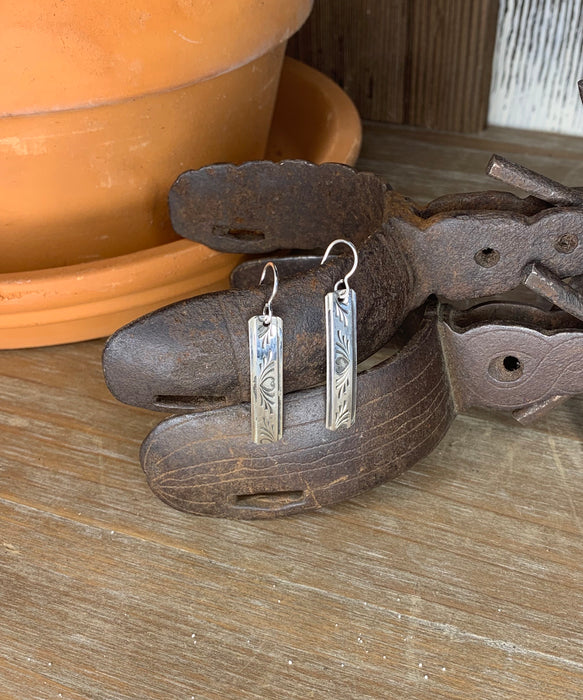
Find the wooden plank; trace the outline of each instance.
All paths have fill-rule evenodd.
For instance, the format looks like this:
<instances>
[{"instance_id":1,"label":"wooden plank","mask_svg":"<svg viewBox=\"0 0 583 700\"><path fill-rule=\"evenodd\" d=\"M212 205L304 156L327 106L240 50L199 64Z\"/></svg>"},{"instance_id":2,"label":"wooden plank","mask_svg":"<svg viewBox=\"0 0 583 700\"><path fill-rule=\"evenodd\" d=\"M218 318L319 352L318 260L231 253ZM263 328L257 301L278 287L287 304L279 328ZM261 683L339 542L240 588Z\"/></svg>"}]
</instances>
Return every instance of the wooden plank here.
<instances>
[{"instance_id":1,"label":"wooden plank","mask_svg":"<svg viewBox=\"0 0 583 700\"><path fill-rule=\"evenodd\" d=\"M192 517L168 508L150 493L138 464L139 442L163 416L117 404L104 387L100 365L103 340L66 346L0 353L0 696L16 700L63 698L100 700L190 698L447 698L452 700L580 697L583 680L583 472L581 468L583 398L572 399L531 428L520 427L507 415L477 411L458 417L435 453L395 481L323 512L270 522L234 522ZM403 191L418 199L485 185L474 168L493 151L524 156L526 165L552 164L551 176L581 184L580 141L553 136L546 144L542 137L496 129L472 137L368 124L361 166L389 176Z\"/></svg>"},{"instance_id":2,"label":"wooden plank","mask_svg":"<svg viewBox=\"0 0 583 700\"><path fill-rule=\"evenodd\" d=\"M571 480L525 492L523 476L538 485L548 465L523 464L520 479L505 467L502 481L496 459L504 455L508 436L500 429L481 436L471 460L459 448L469 435L462 421L430 465L422 465L399 481L321 515L257 525L189 519L169 510L167 522L177 525L172 541L159 545L142 522L141 532L128 528L114 502L107 516L111 490L53 477L52 496L49 476L41 489L24 473L22 500L33 498L34 508L2 502L0 512L5 554L0 563L5 603L0 615L5 632L0 650L11 664L20 664L25 678L31 669L25 659L44 677L92 697L230 696L239 687L242 697L306 697L318 687L330 697L384 697L407 689L413 697L424 697L423 684L437 697L470 697L487 678L492 698L508 672L525 693L539 687L546 697L558 697L561 689L573 692L581 678L580 627L570 612L581 581L581 540L563 493L566 485L575 503L581 494L581 479ZM84 518L91 509L99 512L100 528L77 522L72 505L62 508L74 496ZM245 669L263 681L258 691L247 687ZM491 443L501 446L492 456ZM484 427L472 426L479 437Z\"/></svg>"},{"instance_id":3,"label":"wooden plank","mask_svg":"<svg viewBox=\"0 0 583 700\"><path fill-rule=\"evenodd\" d=\"M307 23L290 42L288 52L324 72L341 85L354 100L363 118L387 122L425 126L437 129L465 132L480 131L486 124L492 58L496 34L497 0L480 0L470 3L465 0L316 0L313 12Z\"/></svg>"},{"instance_id":4,"label":"wooden plank","mask_svg":"<svg viewBox=\"0 0 583 700\"><path fill-rule=\"evenodd\" d=\"M405 99L407 106L404 123L442 130L465 132L479 131L486 126L492 58L494 48L497 12L497 3L490 0L480 0L470 3L465 0L412 0L409 28L409 83L406 87Z\"/></svg>"},{"instance_id":5,"label":"wooden plank","mask_svg":"<svg viewBox=\"0 0 583 700\"><path fill-rule=\"evenodd\" d=\"M363 117L375 120L401 123L405 122L405 62L407 51L408 0L316 0L312 14L300 32L290 39L288 53L321 70L346 90L355 102Z\"/></svg>"}]
</instances>

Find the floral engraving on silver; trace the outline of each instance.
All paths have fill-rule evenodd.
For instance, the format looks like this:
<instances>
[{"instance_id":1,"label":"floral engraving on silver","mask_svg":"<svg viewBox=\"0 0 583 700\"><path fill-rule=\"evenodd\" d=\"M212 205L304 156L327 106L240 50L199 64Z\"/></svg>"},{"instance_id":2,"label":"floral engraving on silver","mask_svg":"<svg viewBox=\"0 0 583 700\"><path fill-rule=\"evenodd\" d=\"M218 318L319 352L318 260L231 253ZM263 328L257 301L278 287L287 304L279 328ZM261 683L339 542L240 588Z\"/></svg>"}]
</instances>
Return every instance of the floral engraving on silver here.
<instances>
[{"instance_id":1,"label":"floral engraving on silver","mask_svg":"<svg viewBox=\"0 0 583 700\"><path fill-rule=\"evenodd\" d=\"M250 357L251 367L251 416L253 441L260 444L275 442L282 437L282 321L280 317L272 317L270 323L266 326L263 320L263 316L257 316L250 319L249 324Z\"/></svg>"},{"instance_id":2,"label":"floral engraving on silver","mask_svg":"<svg viewBox=\"0 0 583 700\"><path fill-rule=\"evenodd\" d=\"M264 308L262 315L252 317L248 322L250 358L251 424L253 441L259 444L272 443L281 439L283 431L283 326L282 319L272 314L271 304L277 291L278 283L277 271L275 265L269 261L264 268L260 282L264 280L267 268L271 266L274 277L274 287L270 298Z\"/></svg>"},{"instance_id":3,"label":"floral engraving on silver","mask_svg":"<svg viewBox=\"0 0 583 700\"><path fill-rule=\"evenodd\" d=\"M326 426L330 431L350 427L355 420L356 406L356 294L351 288L344 299L339 291L329 292L325 298L327 345L327 381Z\"/></svg>"},{"instance_id":4,"label":"floral engraving on silver","mask_svg":"<svg viewBox=\"0 0 583 700\"><path fill-rule=\"evenodd\" d=\"M358 254L353 244L343 239L339 239L329 244L322 261L323 265L334 245L344 243L350 247L354 256L353 266L343 279L335 284L334 291L325 295L327 376L326 387L326 428L332 431L349 427L355 422L357 391L357 318L356 293L348 286L348 279L354 272L358 264Z\"/></svg>"}]
</instances>

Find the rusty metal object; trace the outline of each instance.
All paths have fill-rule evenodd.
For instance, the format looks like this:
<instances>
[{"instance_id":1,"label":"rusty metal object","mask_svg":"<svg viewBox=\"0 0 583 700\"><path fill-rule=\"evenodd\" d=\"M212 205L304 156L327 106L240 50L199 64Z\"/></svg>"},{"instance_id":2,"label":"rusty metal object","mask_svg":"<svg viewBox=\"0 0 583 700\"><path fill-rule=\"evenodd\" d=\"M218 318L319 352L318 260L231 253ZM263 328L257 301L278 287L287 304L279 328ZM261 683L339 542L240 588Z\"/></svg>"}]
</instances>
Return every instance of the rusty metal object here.
<instances>
[{"instance_id":1,"label":"rusty metal object","mask_svg":"<svg viewBox=\"0 0 583 700\"><path fill-rule=\"evenodd\" d=\"M526 192L551 204L561 206L578 206L583 204L583 192L565 186L532 170L511 161L501 156L494 154L490 160L486 169L487 174L507 184Z\"/></svg>"},{"instance_id":2,"label":"rusty metal object","mask_svg":"<svg viewBox=\"0 0 583 700\"><path fill-rule=\"evenodd\" d=\"M527 287L560 308L578 318L583 318L583 294L578 290L572 286L564 282L556 275L547 270L541 265L534 263L527 268L524 283Z\"/></svg>"},{"instance_id":3,"label":"rusty metal object","mask_svg":"<svg viewBox=\"0 0 583 700\"><path fill-rule=\"evenodd\" d=\"M359 375L358 423L343 433L332 433L324 428L324 387L297 392L288 398L285 408L285 429L283 442L267 445L254 445L248 430L249 405L243 404L205 413L173 417L160 423L145 440L140 458L151 490L169 505L189 513L241 519L270 518L311 510L352 497L399 474L431 451L444 435L456 413L477 406L506 410L519 409L526 418L557 403L557 392L564 396L583 391L583 328L574 318L571 324L576 330L540 330L503 322L500 317L506 315L528 319L532 312L531 326L544 323L551 329L564 314L513 305L485 304L476 315L479 322L473 325L468 311L461 314L464 326L457 325L458 312L445 306L437 313L435 304L429 305L419 327L399 353Z\"/></svg>"},{"instance_id":4,"label":"rusty metal object","mask_svg":"<svg viewBox=\"0 0 583 700\"><path fill-rule=\"evenodd\" d=\"M570 397L566 395L554 395L546 399L528 406L517 409L512 412L513 417L524 426L528 426L534 423L538 420L545 417L555 408L559 406Z\"/></svg>"},{"instance_id":5,"label":"rusty metal object","mask_svg":"<svg viewBox=\"0 0 583 700\"><path fill-rule=\"evenodd\" d=\"M583 209L548 206L558 197L552 188L537 188L538 197L519 198L508 193L486 192L440 198L422 209L401 194L383 186L373 175L357 173L346 166L328 164L321 166L294 161L280 164L257 162L238 167L231 165L212 166L182 174L171 190L170 204L174 226L181 235L226 252L269 252L284 248L307 250L326 246L330 240L341 235L360 246L369 235L381 230L389 245L399 251L412 279L411 298L405 314L417 307L432 293L451 299L477 298L501 293L517 286L523 281L526 266L535 260L561 278L583 272L583 246L579 246L583 227ZM513 179L517 165L498 157L495 173L531 191L539 180L551 181L522 167L526 174L518 184ZM239 230L260 232L260 241L246 241L228 232ZM393 272L378 265L361 272L389 275ZM574 197L583 197L576 189L562 188ZM451 262L456 259L456 275L451 275ZM549 202L540 201L544 194Z\"/></svg>"},{"instance_id":6,"label":"rusty metal object","mask_svg":"<svg viewBox=\"0 0 583 700\"><path fill-rule=\"evenodd\" d=\"M263 309L265 292L257 286L258 275L251 290L232 290L205 295L171 305L141 318L114 334L107 344L104 354L105 380L113 394L122 401L154 410L206 410L249 400L248 320ZM281 281L273 311L284 318L284 370L283 381L286 393L322 383L325 374L325 335L324 296L350 267L351 261L345 256L336 256L322 267ZM411 279L398 248L391 245L388 238L380 232L367 238L359 251L360 263L358 272L351 281L359 300L358 330L360 359L366 358L387 342L411 309ZM377 267L390 274L375 274ZM387 315L387 303L392 311Z\"/></svg>"},{"instance_id":7,"label":"rusty metal object","mask_svg":"<svg viewBox=\"0 0 583 700\"><path fill-rule=\"evenodd\" d=\"M358 296L359 361L369 357L421 315L414 312L432 295L474 307L463 309L430 303L421 324L398 354L359 375L357 423L342 434L324 430L324 390L325 364L324 295L351 265L346 256L338 256L321 268L313 269L311 256L281 258L282 281L273 309L284 321L284 380L284 440L268 445L254 445L249 432L249 374L247 320L261 311L265 292L256 286L263 260L249 261L233 274L234 282L251 288L216 293L174 304L133 322L112 336L103 354L107 385L120 400L146 408L184 413L163 421L146 439L140 458L152 490L171 506L193 513L241 518L272 517L308 510L352 496L403 471L436 445L456 413L475 405L508 411L523 423L543 414L566 397L583 390L583 300L581 279L568 279L583 274L583 206L579 206L578 193L498 158L493 169L537 195L522 199L507 193L489 192L443 197L422 208L367 174L359 174L344 166L316 166L300 162L214 166L181 176L171 194L172 218L180 233L225 251L265 252L283 248L305 250L322 248L339 235L355 242L361 262L352 282ZM510 291L523 284L538 295L534 304L474 302Z\"/></svg>"},{"instance_id":8,"label":"rusty metal object","mask_svg":"<svg viewBox=\"0 0 583 700\"><path fill-rule=\"evenodd\" d=\"M500 294L523 283L534 260L560 278L583 272L583 245L564 253L556 243L568 236L583 237L583 207L555 208L530 197L523 200L507 193L485 193L462 196L457 206L453 198L442 198L424 209L386 187L371 174L358 174L346 166L317 166L296 161L286 164L252 163L241 166L214 166L182 175L171 195L173 218L181 233L223 250L273 250L282 247L301 249L323 247L340 233L357 244L361 261L353 285L359 298L359 361L385 345L407 315L433 293L450 300L474 299ZM104 354L105 377L111 392L121 401L155 410L194 411L247 401L249 397L246 322L261 307L262 291L255 290L221 292L172 305L131 324L110 338ZM286 318L284 326L284 384L288 392L319 384L325 377L325 334L322 299L347 263L341 257L320 269L283 282L276 303ZM261 230L260 242L224 233L235 229L239 231ZM204 208L197 187L205 196L209 211ZM219 217L220 225L213 226L210 212ZM253 206L253 192L261 205Z\"/></svg>"},{"instance_id":9,"label":"rusty metal object","mask_svg":"<svg viewBox=\"0 0 583 700\"><path fill-rule=\"evenodd\" d=\"M141 458L148 482L154 493L171 506L191 513L236 518L269 518L313 509L345 499L396 476L431 451L444 435L454 417L454 409L447 376L439 346L434 304L413 338L398 355L359 375L357 424L344 431L333 432L325 429L325 389L318 387L290 395L285 403L283 440L269 445L258 445L252 442L249 432L249 406L244 404L204 413L173 417L160 423L143 443Z\"/></svg>"},{"instance_id":10,"label":"rusty metal object","mask_svg":"<svg viewBox=\"0 0 583 700\"><path fill-rule=\"evenodd\" d=\"M506 322L513 312L500 304L485 304L481 314L491 312L490 320L463 327L456 324L456 311L446 310L447 321L440 324L442 348L449 367L457 405L461 411L471 407L483 407L511 411L520 410L519 417L536 409L541 410L556 401L556 395L571 396L583 391L583 329L576 318L566 324L572 328L557 328L555 314L565 321L564 312L545 312L526 306L514 311L525 317L532 316L532 322L516 324ZM463 317L468 323L468 314Z\"/></svg>"},{"instance_id":11,"label":"rusty metal object","mask_svg":"<svg viewBox=\"0 0 583 700\"><path fill-rule=\"evenodd\" d=\"M385 191L391 188L371 173L362 173L342 164L328 163L320 165L294 160L275 163L264 161L246 163L240 166L221 164L182 173L169 192L169 206L173 227L181 236L203 243L216 250L246 253L264 253L285 248L313 249L326 246L333 238L348 238L358 244L382 226L384 218Z\"/></svg>"}]
</instances>

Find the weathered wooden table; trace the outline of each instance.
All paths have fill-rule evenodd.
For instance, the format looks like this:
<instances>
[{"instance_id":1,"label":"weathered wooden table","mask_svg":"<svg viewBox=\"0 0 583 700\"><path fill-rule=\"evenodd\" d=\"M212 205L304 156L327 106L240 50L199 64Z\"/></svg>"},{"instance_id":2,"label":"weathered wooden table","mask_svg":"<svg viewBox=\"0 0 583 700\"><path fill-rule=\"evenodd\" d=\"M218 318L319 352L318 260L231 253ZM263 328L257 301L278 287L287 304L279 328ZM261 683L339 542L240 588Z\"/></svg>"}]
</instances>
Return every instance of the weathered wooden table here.
<instances>
[{"instance_id":1,"label":"weathered wooden table","mask_svg":"<svg viewBox=\"0 0 583 700\"><path fill-rule=\"evenodd\" d=\"M163 505L149 492L138 463L139 443L162 416L120 405L106 392L99 363L103 340L61 347L0 352L0 698L174 699L179 698L583 698L583 401L574 398L532 428L523 428L506 415L479 412L458 417L445 440L431 456L396 481L349 502L316 513L270 522L232 522L187 516ZM497 187L480 174L494 150L569 184L583 184L583 147L577 139L490 129L479 136L463 136L368 124L360 167L378 172L401 191L423 202L441 194Z\"/></svg>"}]
</instances>

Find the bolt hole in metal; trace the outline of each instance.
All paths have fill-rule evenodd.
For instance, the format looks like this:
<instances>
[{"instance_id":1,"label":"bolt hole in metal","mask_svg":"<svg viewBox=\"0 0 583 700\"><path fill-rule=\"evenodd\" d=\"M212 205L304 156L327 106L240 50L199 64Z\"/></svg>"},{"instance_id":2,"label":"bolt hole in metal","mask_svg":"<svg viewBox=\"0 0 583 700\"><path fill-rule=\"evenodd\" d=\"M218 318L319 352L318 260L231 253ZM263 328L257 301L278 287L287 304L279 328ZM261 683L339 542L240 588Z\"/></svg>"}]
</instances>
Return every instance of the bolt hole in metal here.
<instances>
[{"instance_id":1,"label":"bolt hole in metal","mask_svg":"<svg viewBox=\"0 0 583 700\"><path fill-rule=\"evenodd\" d=\"M475 254L474 259L476 263L482 267L487 268L495 266L500 260L500 255L499 251L489 247L487 247L480 250Z\"/></svg>"},{"instance_id":2,"label":"bolt hole in metal","mask_svg":"<svg viewBox=\"0 0 583 700\"><path fill-rule=\"evenodd\" d=\"M563 254L568 254L573 252L577 247L579 243L579 240L576 234L572 233L565 233L558 236L555 241L554 246L556 251Z\"/></svg>"},{"instance_id":3,"label":"bolt hole in metal","mask_svg":"<svg viewBox=\"0 0 583 700\"><path fill-rule=\"evenodd\" d=\"M488 368L489 375L498 381L507 382L512 382L517 380L522 377L524 368L523 364L519 358L513 355L505 355L493 359Z\"/></svg>"}]
</instances>

